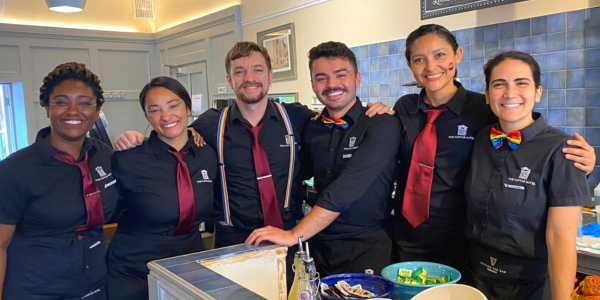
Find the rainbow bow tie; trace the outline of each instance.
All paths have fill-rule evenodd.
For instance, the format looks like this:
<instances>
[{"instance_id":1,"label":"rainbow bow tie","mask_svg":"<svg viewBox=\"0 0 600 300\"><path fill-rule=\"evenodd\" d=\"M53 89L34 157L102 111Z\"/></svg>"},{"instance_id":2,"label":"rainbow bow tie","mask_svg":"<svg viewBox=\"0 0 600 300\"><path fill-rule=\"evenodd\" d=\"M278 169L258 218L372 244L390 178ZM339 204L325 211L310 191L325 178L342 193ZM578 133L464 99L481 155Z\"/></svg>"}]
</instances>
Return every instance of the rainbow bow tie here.
<instances>
[{"instance_id":1,"label":"rainbow bow tie","mask_svg":"<svg viewBox=\"0 0 600 300\"><path fill-rule=\"evenodd\" d=\"M521 142L521 135L519 131L513 131L507 134L495 129L496 128L491 128L490 138L491 138L492 143L496 149L499 149L503 144L502 138L503 139L507 139L509 146L514 150L516 150Z\"/></svg>"},{"instance_id":2,"label":"rainbow bow tie","mask_svg":"<svg viewBox=\"0 0 600 300\"><path fill-rule=\"evenodd\" d=\"M347 129L348 127L348 123L345 121L341 119L332 119L328 118L323 115L322 116L322 121L328 128L332 129L334 124L335 125L344 129Z\"/></svg>"}]
</instances>

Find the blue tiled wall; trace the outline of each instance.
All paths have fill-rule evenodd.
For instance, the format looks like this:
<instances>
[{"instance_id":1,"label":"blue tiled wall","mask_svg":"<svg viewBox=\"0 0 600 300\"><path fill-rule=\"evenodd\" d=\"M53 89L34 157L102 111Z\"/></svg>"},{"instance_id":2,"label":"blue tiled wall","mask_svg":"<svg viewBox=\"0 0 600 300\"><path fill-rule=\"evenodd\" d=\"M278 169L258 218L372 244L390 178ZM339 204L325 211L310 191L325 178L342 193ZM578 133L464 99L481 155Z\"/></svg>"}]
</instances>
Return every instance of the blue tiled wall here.
<instances>
[{"instance_id":1,"label":"blue tiled wall","mask_svg":"<svg viewBox=\"0 0 600 300\"><path fill-rule=\"evenodd\" d=\"M547 120L549 124L570 134L578 133L585 137L586 141L596 149L596 154L600 158L600 7L573 11L511 22L455 31L457 40L464 50L463 58L457 68L460 80L465 88L482 93L484 89L483 63L500 51L518 50L532 54L541 67L544 92L540 103L536 104L535 110L541 112ZM405 39L360 46L352 48L358 60L359 69L362 75L362 83L357 93L363 101L375 102L379 101L392 106L401 95L411 92L409 88L403 88L402 84L414 80L404 57ZM590 185L597 185L600 180L600 166L599 162L589 179Z\"/></svg>"}]
</instances>

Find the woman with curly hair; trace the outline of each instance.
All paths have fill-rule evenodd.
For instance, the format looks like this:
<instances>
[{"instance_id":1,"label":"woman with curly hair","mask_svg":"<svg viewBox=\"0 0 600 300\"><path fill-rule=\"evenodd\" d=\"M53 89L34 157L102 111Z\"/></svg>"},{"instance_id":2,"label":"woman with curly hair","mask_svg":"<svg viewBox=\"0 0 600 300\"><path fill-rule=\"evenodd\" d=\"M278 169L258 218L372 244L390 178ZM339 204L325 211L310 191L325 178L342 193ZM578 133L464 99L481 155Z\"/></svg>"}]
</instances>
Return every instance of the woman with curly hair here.
<instances>
[{"instance_id":1,"label":"woman with curly hair","mask_svg":"<svg viewBox=\"0 0 600 300\"><path fill-rule=\"evenodd\" d=\"M99 116L100 109L104 101L98 77L86 68L84 64L70 62L58 66L44 78L40 93L40 102L50 120L50 126L39 131L33 144L11 155L0 163L0 257L0 299L82 299L91 300L106 299L106 266L104 261L103 224L113 213L117 204L117 193L110 163L112 149L98 140L85 137Z\"/></svg>"}]
</instances>

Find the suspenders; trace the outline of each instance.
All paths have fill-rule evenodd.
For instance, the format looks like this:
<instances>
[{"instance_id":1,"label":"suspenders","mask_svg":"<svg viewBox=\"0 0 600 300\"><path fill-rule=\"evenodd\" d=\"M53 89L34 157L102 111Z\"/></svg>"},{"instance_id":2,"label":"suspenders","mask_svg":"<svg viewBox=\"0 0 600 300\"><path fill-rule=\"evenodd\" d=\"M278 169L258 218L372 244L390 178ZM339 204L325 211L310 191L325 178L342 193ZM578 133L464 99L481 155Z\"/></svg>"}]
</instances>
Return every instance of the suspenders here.
<instances>
[{"instance_id":1,"label":"suspenders","mask_svg":"<svg viewBox=\"0 0 600 300\"><path fill-rule=\"evenodd\" d=\"M228 193L225 172L223 149L225 125L230 106L222 110L221 115L219 120L217 140L217 148L219 168L220 168L222 197L224 213L224 219L225 225L232 226L230 212ZM288 135L285 137L289 140L290 150L290 158L286 191L286 195L284 208L288 209L291 196L292 179L293 179L295 159L295 139L294 137L293 128L288 115L284 107L280 103L274 102L278 109L284 121Z\"/></svg>"}]
</instances>

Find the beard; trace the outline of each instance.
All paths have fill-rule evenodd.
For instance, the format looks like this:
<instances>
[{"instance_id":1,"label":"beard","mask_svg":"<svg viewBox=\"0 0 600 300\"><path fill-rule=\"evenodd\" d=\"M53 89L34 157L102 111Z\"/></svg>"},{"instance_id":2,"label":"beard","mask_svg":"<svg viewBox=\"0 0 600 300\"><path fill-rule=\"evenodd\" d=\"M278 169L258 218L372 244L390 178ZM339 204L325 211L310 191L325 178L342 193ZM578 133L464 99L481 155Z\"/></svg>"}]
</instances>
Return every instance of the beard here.
<instances>
[{"instance_id":1,"label":"beard","mask_svg":"<svg viewBox=\"0 0 600 300\"><path fill-rule=\"evenodd\" d=\"M258 96L254 97L247 97L240 93L241 94L237 95L240 100L247 104L253 104L258 103L264 98L266 94L265 92L261 92Z\"/></svg>"},{"instance_id":2,"label":"beard","mask_svg":"<svg viewBox=\"0 0 600 300\"><path fill-rule=\"evenodd\" d=\"M253 104L258 103L267 95L267 91L266 91L262 89L263 85L260 83L254 83L249 82L247 83L242 84L239 91L240 92L235 95L243 102L247 104ZM248 86L255 86L259 88L261 88L261 92L255 97L248 97L244 95L242 89Z\"/></svg>"}]
</instances>

